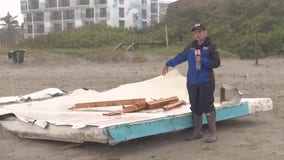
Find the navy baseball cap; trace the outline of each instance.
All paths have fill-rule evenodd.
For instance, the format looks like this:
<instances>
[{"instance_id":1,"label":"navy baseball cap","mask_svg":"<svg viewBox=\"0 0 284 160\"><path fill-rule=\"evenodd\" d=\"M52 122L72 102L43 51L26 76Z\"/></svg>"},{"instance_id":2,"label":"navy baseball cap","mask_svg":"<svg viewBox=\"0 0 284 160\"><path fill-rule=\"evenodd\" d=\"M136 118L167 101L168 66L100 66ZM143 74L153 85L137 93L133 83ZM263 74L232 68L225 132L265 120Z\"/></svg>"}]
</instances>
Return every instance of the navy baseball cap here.
<instances>
[{"instance_id":1,"label":"navy baseball cap","mask_svg":"<svg viewBox=\"0 0 284 160\"><path fill-rule=\"evenodd\" d=\"M205 31L206 29L204 25L199 23L197 24L195 24L191 30L192 32L196 30L201 30Z\"/></svg>"}]
</instances>

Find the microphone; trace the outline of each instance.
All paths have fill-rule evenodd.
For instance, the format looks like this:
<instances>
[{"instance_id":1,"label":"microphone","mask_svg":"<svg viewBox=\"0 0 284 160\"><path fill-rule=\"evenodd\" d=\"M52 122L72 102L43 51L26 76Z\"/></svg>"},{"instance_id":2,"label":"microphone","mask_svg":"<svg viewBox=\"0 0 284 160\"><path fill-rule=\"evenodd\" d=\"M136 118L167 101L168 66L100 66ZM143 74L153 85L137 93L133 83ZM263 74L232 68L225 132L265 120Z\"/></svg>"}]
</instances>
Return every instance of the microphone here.
<instances>
[{"instance_id":1,"label":"microphone","mask_svg":"<svg viewBox=\"0 0 284 160\"><path fill-rule=\"evenodd\" d=\"M201 51L198 49L196 49L195 52L195 58L197 59L198 56L201 56ZM201 70L201 65L200 61L197 62L196 60L196 68L197 70Z\"/></svg>"}]
</instances>

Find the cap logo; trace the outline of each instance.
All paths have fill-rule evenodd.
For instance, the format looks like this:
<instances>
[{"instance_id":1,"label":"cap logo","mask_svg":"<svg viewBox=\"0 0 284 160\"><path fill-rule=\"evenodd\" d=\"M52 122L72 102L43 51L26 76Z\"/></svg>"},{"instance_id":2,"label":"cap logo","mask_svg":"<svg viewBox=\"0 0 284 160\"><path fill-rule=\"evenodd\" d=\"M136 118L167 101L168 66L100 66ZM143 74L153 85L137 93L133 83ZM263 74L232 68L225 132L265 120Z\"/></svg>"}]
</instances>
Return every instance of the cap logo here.
<instances>
[{"instance_id":1,"label":"cap logo","mask_svg":"<svg viewBox=\"0 0 284 160\"><path fill-rule=\"evenodd\" d=\"M200 27L202 25L200 24L195 24L194 28L195 27Z\"/></svg>"},{"instance_id":2,"label":"cap logo","mask_svg":"<svg viewBox=\"0 0 284 160\"><path fill-rule=\"evenodd\" d=\"M196 23L198 24L195 24L193 28L191 30L192 32L197 29L201 30L205 30L205 26L202 24L200 23Z\"/></svg>"}]
</instances>

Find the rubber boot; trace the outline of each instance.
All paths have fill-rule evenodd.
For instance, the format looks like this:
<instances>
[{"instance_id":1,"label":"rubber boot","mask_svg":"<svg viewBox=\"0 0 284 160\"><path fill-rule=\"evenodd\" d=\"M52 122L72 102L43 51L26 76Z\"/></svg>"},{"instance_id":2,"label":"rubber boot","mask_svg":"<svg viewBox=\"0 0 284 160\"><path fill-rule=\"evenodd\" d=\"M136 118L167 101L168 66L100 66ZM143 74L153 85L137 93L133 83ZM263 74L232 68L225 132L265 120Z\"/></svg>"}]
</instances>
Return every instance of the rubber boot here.
<instances>
[{"instance_id":1,"label":"rubber boot","mask_svg":"<svg viewBox=\"0 0 284 160\"><path fill-rule=\"evenodd\" d=\"M212 143L217 141L216 128L216 112L214 111L210 111L212 112L206 113L207 120L208 122L209 132L209 136L207 140L205 141L208 143Z\"/></svg>"},{"instance_id":2,"label":"rubber boot","mask_svg":"<svg viewBox=\"0 0 284 160\"><path fill-rule=\"evenodd\" d=\"M194 128L193 133L192 135L186 138L186 141L190 141L198 139L201 139L203 137L202 134L201 130L202 128L202 115L198 115L194 113L192 115Z\"/></svg>"}]
</instances>

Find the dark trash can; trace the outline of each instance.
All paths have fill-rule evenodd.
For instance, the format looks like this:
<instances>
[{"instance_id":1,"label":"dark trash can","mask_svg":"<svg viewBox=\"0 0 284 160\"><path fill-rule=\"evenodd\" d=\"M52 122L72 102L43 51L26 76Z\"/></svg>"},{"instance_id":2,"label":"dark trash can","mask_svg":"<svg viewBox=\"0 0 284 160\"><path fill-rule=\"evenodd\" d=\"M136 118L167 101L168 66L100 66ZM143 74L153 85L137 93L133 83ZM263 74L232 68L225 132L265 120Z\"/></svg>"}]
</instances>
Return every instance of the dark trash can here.
<instances>
[{"instance_id":1,"label":"dark trash can","mask_svg":"<svg viewBox=\"0 0 284 160\"><path fill-rule=\"evenodd\" d=\"M24 62L24 58L25 50L17 50L17 57L18 63L23 63Z\"/></svg>"},{"instance_id":2,"label":"dark trash can","mask_svg":"<svg viewBox=\"0 0 284 160\"><path fill-rule=\"evenodd\" d=\"M17 57L16 52L12 51L9 51L8 53L8 57L10 60L11 58L13 62L16 63L17 63Z\"/></svg>"},{"instance_id":3,"label":"dark trash can","mask_svg":"<svg viewBox=\"0 0 284 160\"><path fill-rule=\"evenodd\" d=\"M20 64L24 62L24 58L25 50L21 49L16 49L18 50L13 50L8 52L8 58L11 59L12 59L13 63L18 63Z\"/></svg>"}]
</instances>

